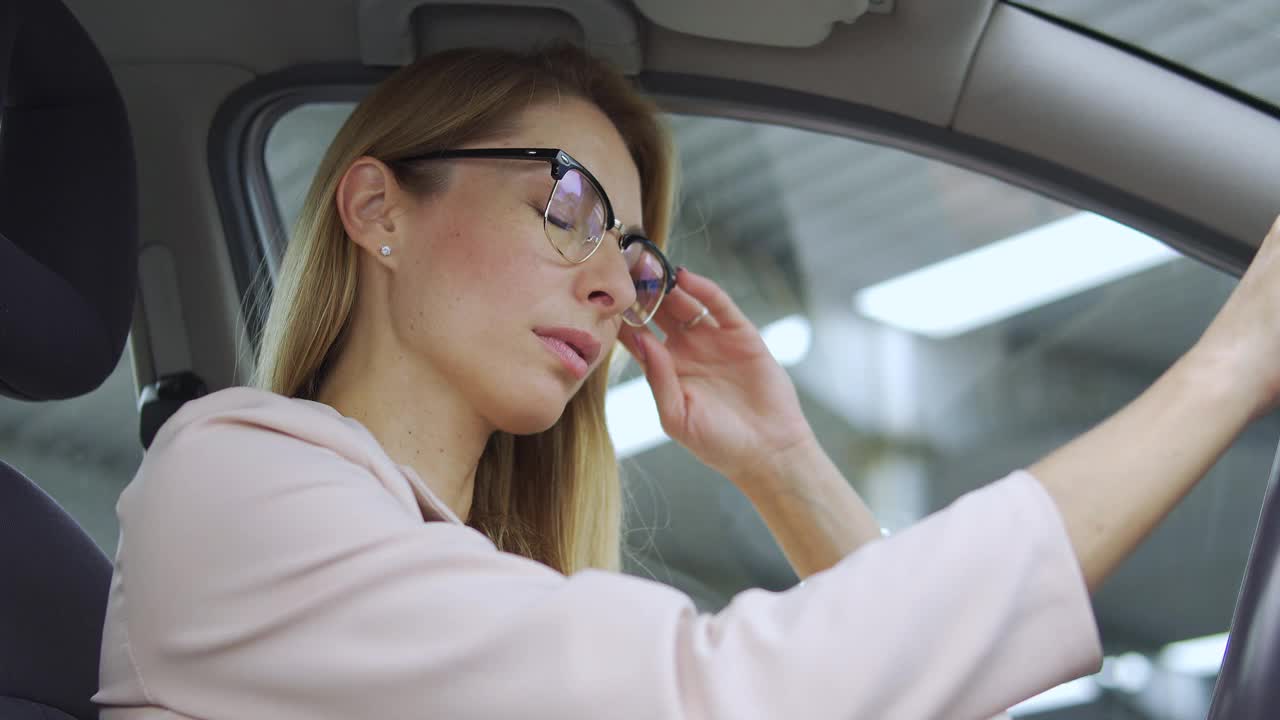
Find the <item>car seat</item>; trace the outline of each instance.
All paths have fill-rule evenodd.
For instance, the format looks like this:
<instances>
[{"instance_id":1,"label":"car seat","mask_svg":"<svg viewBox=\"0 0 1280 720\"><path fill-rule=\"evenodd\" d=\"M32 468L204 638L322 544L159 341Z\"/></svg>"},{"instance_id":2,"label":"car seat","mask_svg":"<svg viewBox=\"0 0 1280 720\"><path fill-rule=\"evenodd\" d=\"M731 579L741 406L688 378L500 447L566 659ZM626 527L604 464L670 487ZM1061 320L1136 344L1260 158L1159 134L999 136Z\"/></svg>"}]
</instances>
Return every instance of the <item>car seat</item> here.
<instances>
[{"instance_id":1,"label":"car seat","mask_svg":"<svg viewBox=\"0 0 1280 720\"><path fill-rule=\"evenodd\" d=\"M117 364L128 335L135 296L138 219L136 168L125 106L105 60L61 0L0 0L0 247L0 395L30 402L75 397L99 386ZM102 627L112 564L88 536L46 493L14 468L0 461L0 570L4 577L0 598L0 720L97 718L90 698L97 688Z\"/></svg>"}]
</instances>

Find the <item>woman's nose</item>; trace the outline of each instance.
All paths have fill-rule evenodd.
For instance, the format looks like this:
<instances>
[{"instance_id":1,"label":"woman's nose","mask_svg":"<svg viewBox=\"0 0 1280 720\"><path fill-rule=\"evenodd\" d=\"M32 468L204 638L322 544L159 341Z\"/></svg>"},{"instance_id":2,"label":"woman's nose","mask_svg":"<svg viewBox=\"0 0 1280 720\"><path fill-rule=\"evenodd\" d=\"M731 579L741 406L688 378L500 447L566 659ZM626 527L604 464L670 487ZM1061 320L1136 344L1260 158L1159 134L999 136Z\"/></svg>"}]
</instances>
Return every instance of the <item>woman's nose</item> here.
<instances>
[{"instance_id":1,"label":"woman's nose","mask_svg":"<svg viewBox=\"0 0 1280 720\"><path fill-rule=\"evenodd\" d=\"M607 237L600 248L584 264L582 276L585 297L589 301L608 311L612 315L619 315L636 301L636 292L626 259L618 246Z\"/></svg>"}]
</instances>

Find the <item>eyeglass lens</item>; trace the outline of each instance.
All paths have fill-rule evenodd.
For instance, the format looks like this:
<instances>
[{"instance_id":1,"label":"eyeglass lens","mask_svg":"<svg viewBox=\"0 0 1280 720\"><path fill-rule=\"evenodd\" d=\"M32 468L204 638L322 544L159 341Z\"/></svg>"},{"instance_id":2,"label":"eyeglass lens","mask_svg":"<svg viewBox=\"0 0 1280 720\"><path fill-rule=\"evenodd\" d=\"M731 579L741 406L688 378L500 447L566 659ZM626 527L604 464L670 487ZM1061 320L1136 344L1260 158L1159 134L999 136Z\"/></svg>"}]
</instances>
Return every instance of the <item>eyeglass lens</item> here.
<instances>
[{"instance_id":1,"label":"eyeglass lens","mask_svg":"<svg viewBox=\"0 0 1280 720\"><path fill-rule=\"evenodd\" d=\"M570 262L581 262L588 258L599 245L605 232L606 215L603 201L592 183L576 170L570 170L556 183L549 200L545 215L546 234L556 249ZM624 255L636 292L636 300L623 314L624 320L633 325L641 325L649 320L663 298L666 281L665 265L644 242L632 242L624 249Z\"/></svg>"},{"instance_id":2,"label":"eyeglass lens","mask_svg":"<svg viewBox=\"0 0 1280 720\"><path fill-rule=\"evenodd\" d=\"M581 262L591 255L604 235L606 222L604 203L590 182L578 170L569 170L555 185L547 206L545 223L547 234L552 243L569 262Z\"/></svg>"},{"instance_id":3,"label":"eyeglass lens","mask_svg":"<svg viewBox=\"0 0 1280 720\"><path fill-rule=\"evenodd\" d=\"M634 325L642 325L650 319L663 298L667 282L665 265L646 244L638 241L632 241L623 251L636 292L636 300L623 314L624 319Z\"/></svg>"}]
</instances>

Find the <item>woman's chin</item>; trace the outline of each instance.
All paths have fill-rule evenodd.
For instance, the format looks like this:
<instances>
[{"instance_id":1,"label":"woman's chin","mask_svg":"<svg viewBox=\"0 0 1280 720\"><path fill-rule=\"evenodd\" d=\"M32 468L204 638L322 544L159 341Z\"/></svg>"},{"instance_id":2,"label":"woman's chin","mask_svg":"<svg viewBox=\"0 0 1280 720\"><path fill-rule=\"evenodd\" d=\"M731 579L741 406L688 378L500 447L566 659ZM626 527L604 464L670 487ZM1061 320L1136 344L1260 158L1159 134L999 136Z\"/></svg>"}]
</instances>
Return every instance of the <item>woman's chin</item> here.
<instances>
[{"instance_id":1,"label":"woman's chin","mask_svg":"<svg viewBox=\"0 0 1280 720\"><path fill-rule=\"evenodd\" d=\"M488 411L486 415L498 430L515 435L527 435L541 433L553 427L563 415L575 389L568 387L563 378L551 373L535 375L523 374L511 377L522 381L517 383L506 383L490 388L484 403Z\"/></svg>"},{"instance_id":2,"label":"woman's chin","mask_svg":"<svg viewBox=\"0 0 1280 720\"><path fill-rule=\"evenodd\" d=\"M504 432L515 435L529 435L543 432L554 426L562 416L566 407L565 403L549 400L539 404L532 403L518 408L508 408L508 412L504 414L501 422L495 423L498 428ZM532 397L525 397L526 401L536 399Z\"/></svg>"}]
</instances>

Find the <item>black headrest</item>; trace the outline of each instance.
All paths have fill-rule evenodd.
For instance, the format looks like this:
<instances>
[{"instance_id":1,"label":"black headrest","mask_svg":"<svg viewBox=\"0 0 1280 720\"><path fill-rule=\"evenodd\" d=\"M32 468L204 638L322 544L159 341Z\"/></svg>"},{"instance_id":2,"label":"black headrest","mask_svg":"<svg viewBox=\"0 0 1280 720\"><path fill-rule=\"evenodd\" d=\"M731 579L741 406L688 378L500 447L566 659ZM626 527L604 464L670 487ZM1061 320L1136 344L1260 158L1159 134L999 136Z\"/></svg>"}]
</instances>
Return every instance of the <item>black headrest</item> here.
<instances>
[{"instance_id":1,"label":"black headrest","mask_svg":"<svg viewBox=\"0 0 1280 720\"><path fill-rule=\"evenodd\" d=\"M86 33L60 0L0 0L0 285L0 394L32 401L70 397L95 389L115 368L129 330L136 286L138 206L133 146L125 107L106 62Z\"/></svg>"}]
</instances>

